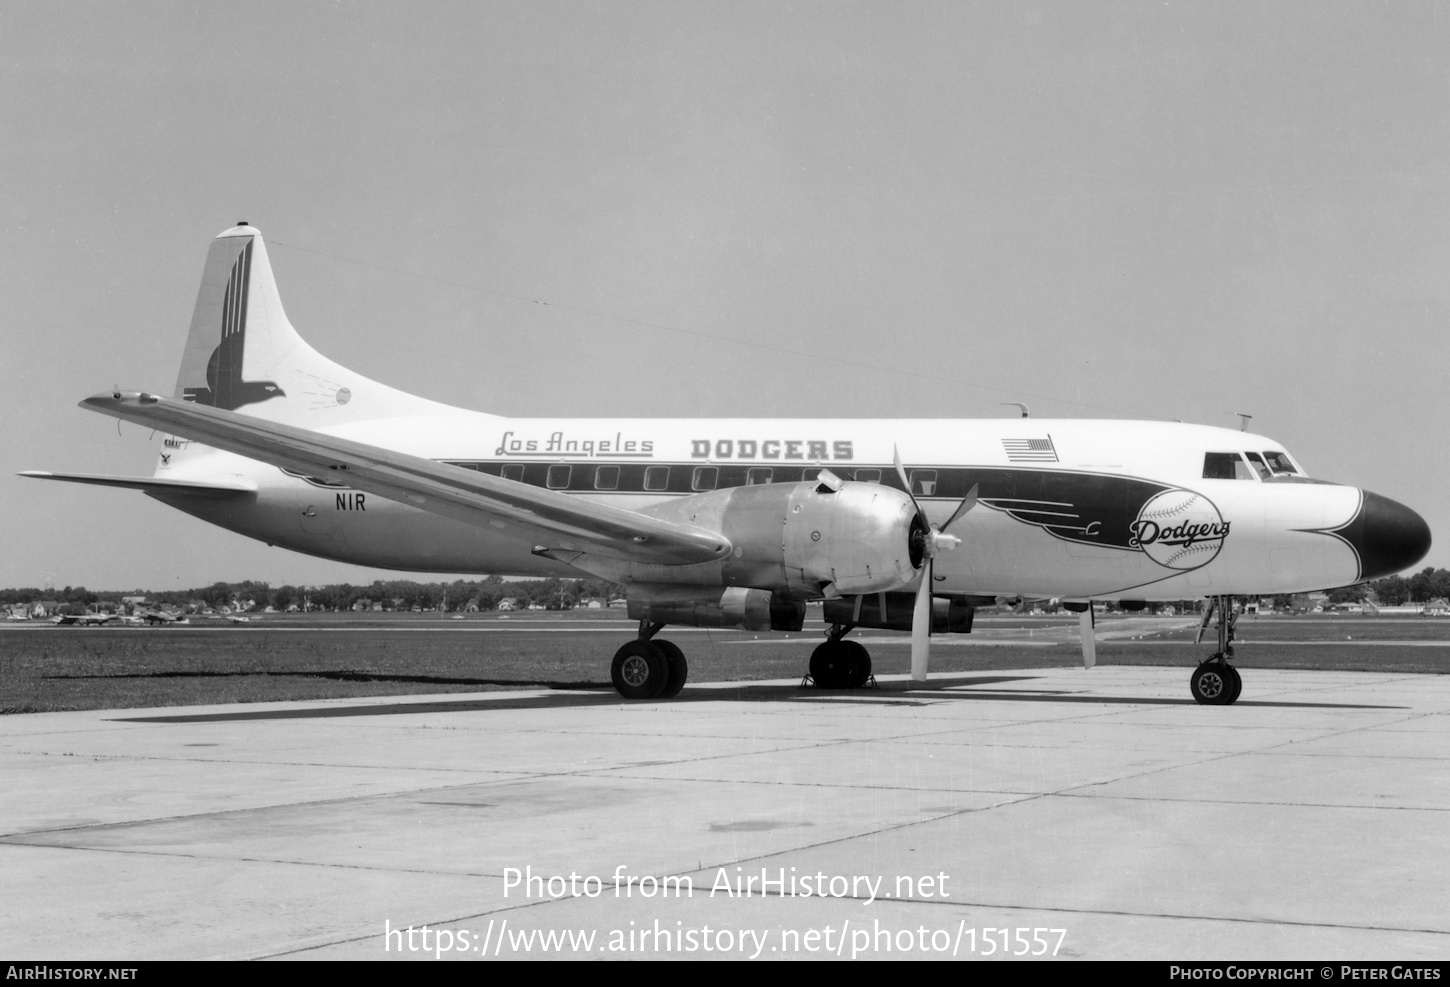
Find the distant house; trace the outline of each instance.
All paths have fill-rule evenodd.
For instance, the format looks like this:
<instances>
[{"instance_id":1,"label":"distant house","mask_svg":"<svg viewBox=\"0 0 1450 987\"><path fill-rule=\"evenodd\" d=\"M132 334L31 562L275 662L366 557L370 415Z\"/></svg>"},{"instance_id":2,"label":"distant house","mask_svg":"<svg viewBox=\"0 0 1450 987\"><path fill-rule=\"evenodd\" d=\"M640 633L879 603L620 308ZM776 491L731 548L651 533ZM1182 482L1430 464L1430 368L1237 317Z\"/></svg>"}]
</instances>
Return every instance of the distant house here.
<instances>
[{"instance_id":1,"label":"distant house","mask_svg":"<svg viewBox=\"0 0 1450 987\"><path fill-rule=\"evenodd\" d=\"M500 611L511 611L517 609L517 604L515 600L506 598L501 600L500 601L497 608Z\"/></svg>"},{"instance_id":2,"label":"distant house","mask_svg":"<svg viewBox=\"0 0 1450 987\"><path fill-rule=\"evenodd\" d=\"M1435 598L1426 603L1423 609L1422 613L1427 616L1450 616L1450 602L1443 598Z\"/></svg>"},{"instance_id":3,"label":"distant house","mask_svg":"<svg viewBox=\"0 0 1450 987\"><path fill-rule=\"evenodd\" d=\"M480 609L480 603L478 597L471 597L465 604L463 608L464 612L478 612Z\"/></svg>"},{"instance_id":4,"label":"distant house","mask_svg":"<svg viewBox=\"0 0 1450 987\"><path fill-rule=\"evenodd\" d=\"M613 609L623 609L628 607L628 601L624 598L616 598L609 601L609 607Z\"/></svg>"}]
</instances>

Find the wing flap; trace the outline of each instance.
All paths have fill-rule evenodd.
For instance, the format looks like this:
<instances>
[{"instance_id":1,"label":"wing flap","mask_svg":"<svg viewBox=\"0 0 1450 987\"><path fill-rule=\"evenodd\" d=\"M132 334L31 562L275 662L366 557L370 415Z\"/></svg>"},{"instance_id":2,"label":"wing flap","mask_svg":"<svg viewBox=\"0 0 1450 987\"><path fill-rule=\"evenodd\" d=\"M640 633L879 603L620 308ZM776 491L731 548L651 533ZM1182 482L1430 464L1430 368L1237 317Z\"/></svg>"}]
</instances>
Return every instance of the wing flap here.
<instances>
[{"instance_id":1,"label":"wing flap","mask_svg":"<svg viewBox=\"0 0 1450 987\"><path fill-rule=\"evenodd\" d=\"M660 519L380 447L220 409L140 392L116 392L95 395L80 402L84 408L183 436L246 457L309 474L335 478L349 486L412 506L479 526L488 525L520 538L543 543L543 548L587 552L653 564L682 565L725 559L732 546L719 532Z\"/></svg>"}]
</instances>

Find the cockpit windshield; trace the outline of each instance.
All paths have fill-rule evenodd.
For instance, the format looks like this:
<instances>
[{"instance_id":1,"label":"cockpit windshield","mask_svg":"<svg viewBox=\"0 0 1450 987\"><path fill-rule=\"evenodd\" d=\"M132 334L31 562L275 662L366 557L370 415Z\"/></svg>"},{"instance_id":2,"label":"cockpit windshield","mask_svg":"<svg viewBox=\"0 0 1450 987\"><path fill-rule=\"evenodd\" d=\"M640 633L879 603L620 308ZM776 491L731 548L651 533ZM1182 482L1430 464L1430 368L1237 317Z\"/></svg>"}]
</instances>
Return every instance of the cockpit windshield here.
<instances>
[{"instance_id":1,"label":"cockpit windshield","mask_svg":"<svg viewBox=\"0 0 1450 987\"><path fill-rule=\"evenodd\" d=\"M1269 467L1275 475L1299 475L1299 472L1283 451L1265 451L1264 455Z\"/></svg>"},{"instance_id":2,"label":"cockpit windshield","mask_svg":"<svg viewBox=\"0 0 1450 987\"><path fill-rule=\"evenodd\" d=\"M1260 479L1268 479L1272 474L1264 460L1260 454L1256 452L1245 452L1245 456L1256 471Z\"/></svg>"},{"instance_id":3,"label":"cockpit windshield","mask_svg":"<svg viewBox=\"0 0 1450 987\"><path fill-rule=\"evenodd\" d=\"M1283 451L1268 451L1262 452L1247 451L1243 452L1205 452L1202 477L1206 479L1253 480L1269 480L1280 477L1294 477L1304 479L1304 474Z\"/></svg>"}]
</instances>

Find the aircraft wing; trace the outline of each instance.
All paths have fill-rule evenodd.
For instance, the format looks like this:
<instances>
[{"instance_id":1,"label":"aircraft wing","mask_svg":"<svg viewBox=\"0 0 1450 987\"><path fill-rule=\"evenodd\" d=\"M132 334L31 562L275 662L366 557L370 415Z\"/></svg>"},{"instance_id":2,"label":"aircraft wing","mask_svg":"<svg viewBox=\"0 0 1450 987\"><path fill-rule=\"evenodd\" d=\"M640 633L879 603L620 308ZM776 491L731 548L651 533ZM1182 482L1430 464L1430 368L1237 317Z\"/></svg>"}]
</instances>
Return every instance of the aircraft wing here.
<instances>
[{"instance_id":1,"label":"aircraft wing","mask_svg":"<svg viewBox=\"0 0 1450 987\"><path fill-rule=\"evenodd\" d=\"M312 475L331 477L351 487L474 525L490 526L546 549L581 552L667 565L702 563L727 557L732 545L720 534L700 527L668 521L412 455L212 407L136 391L97 394L80 402L83 408L173 433L246 457Z\"/></svg>"}]
</instances>

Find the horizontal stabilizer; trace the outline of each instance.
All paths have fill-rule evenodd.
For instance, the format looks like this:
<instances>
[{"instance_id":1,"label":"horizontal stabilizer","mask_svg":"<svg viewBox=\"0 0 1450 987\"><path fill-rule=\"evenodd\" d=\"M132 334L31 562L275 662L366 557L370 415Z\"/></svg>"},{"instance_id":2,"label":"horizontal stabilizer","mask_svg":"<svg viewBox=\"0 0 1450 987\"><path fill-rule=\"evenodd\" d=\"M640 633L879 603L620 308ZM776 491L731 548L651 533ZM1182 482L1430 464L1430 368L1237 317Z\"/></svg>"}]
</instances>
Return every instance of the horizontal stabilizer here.
<instances>
[{"instance_id":1,"label":"horizontal stabilizer","mask_svg":"<svg viewBox=\"0 0 1450 987\"><path fill-rule=\"evenodd\" d=\"M477 526L489 526L549 549L560 549L666 565L683 565L723 560L733 547L723 535L697 526L673 522L377 446L195 403L137 391L96 394L80 403L82 407L202 442L206 445L308 475L332 478L354 488Z\"/></svg>"},{"instance_id":2,"label":"horizontal stabilizer","mask_svg":"<svg viewBox=\"0 0 1450 987\"><path fill-rule=\"evenodd\" d=\"M239 479L207 481L197 481L148 477L112 476L95 474L61 473L42 471L23 471L17 475L33 478L137 489L184 493L227 495L256 491L257 487L255 483Z\"/></svg>"}]
</instances>

